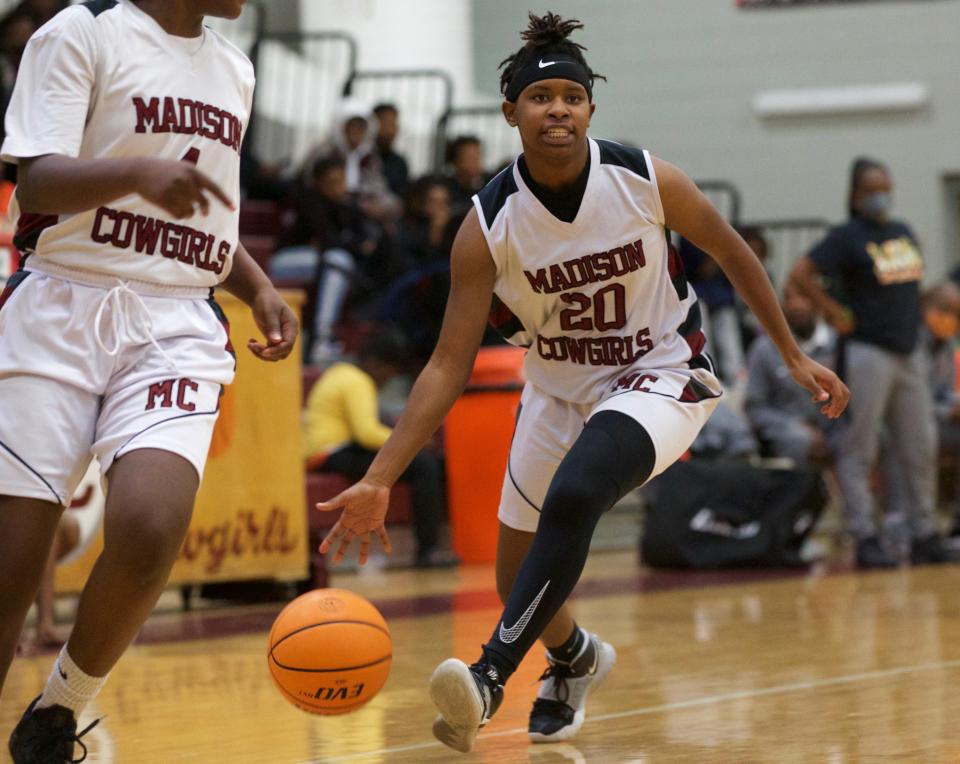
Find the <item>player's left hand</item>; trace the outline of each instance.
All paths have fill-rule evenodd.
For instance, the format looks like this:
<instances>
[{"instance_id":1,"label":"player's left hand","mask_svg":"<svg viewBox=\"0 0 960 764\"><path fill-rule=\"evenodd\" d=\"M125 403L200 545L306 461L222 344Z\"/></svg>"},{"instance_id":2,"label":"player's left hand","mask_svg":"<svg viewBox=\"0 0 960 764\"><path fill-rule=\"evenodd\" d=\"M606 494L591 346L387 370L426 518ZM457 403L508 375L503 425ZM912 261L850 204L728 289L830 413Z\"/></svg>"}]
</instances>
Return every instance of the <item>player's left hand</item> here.
<instances>
[{"instance_id":1,"label":"player's left hand","mask_svg":"<svg viewBox=\"0 0 960 764\"><path fill-rule=\"evenodd\" d=\"M273 287L259 290L251 305L254 320L266 338L266 345L254 339L249 339L247 345L249 350L260 359L266 361L277 361L286 358L291 352L299 330L298 322L294 313Z\"/></svg>"},{"instance_id":2,"label":"player's left hand","mask_svg":"<svg viewBox=\"0 0 960 764\"><path fill-rule=\"evenodd\" d=\"M384 524L389 498L389 488L364 479L356 483L338 495L327 501L315 504L318 511L328 511L343 510L340 517L318 548L321 553L326 554L335 547L333 563L341 562L354 537L360 541L359 562L362 566L367 560L372 533L378 537L386 553L391 553L392 549Z\"/></svg>"},{"instance_id":3,"label":"player's left hand","mask_svg":"<svg viewBox=\"0 0 960 764\"><path fill-rule=\"evenodd\" d=\"M796 382L813 394L812 400L816 403L823 403L821 410L823 414L832 419L838 418L846 408L850 397L850 391L834 372L804 355L796 365L789 367L791 375Z\"/></svg>"}]
</instances>

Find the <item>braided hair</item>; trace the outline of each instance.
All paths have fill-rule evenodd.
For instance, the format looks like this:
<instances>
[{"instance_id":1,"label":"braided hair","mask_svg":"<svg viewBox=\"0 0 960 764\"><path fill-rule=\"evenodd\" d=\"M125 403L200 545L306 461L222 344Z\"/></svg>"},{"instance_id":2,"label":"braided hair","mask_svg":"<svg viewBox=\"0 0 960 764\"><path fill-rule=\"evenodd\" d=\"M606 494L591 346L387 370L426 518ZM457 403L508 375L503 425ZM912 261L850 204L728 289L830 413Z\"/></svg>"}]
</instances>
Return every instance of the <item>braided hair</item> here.
<instances>
[{"instance_id":1,"label":"braided hair","mask_svg":"<svg viewBox=\"0 0 960 764\"><path fill-rule=\"evenodd\" d=\"M500 80L500 92L505 95L513 76L535 58L547 53L558 53L568 55L584 66L589 74L591 89L595 80L600 79L605 81L606 77L592 70L587 63L582 52L587 49L582 45L567 39L576 29L581 29L585 26L577 19L564 20L559 15L549 12L539 17L530 11L528 28L519 35L526 42L517 52L509 56L500 63L497 69L502 69Z\"/></svg>"}]
</instances>

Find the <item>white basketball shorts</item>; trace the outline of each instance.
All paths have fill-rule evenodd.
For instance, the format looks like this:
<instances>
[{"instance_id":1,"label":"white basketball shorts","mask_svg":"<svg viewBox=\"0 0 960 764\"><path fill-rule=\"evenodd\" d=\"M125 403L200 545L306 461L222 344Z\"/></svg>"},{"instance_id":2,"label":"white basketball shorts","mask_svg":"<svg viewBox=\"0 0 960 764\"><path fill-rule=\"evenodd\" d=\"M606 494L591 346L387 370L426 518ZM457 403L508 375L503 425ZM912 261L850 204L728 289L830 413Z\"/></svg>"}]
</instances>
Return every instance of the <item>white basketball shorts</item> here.
<instances>
[{"instance_id":1,"label":"white basketball shorts","mask_svg":"<svg viewBox=\"0 0 960 764\"><path fill-rule=\"evenodd\" d=\"M606 397L592 405L572 403L550 396L528 382L524 388L502 490L498 518L507 526L520 531L536 532L542 505L557 468L591 417L601 411L617 411L629 416L643 426L654 443L656 458L651 478L661 473L681 456L690 446L716 406L722 390L714 375L706 370L647 370L629 375L617 382Z\"/></svg>"},{"instance_id":2,"label":"white basketball shorts","mask_svg":"<svg viewBox=\"0 0 960 764\"><path fill-rule=\"evenodd\" d=\"M15 273L0 297L0 495L31 497L67 505L94 454L105 476L116 459L135 449L152 448L173 452L188 460L202 477L223 386L233 381L235 362L224 315L205 289L165 287L138 283L133 287L115 278L86 273L54 274L40 271L41 263L36 269Z\"/></svg>"}]
</instances>

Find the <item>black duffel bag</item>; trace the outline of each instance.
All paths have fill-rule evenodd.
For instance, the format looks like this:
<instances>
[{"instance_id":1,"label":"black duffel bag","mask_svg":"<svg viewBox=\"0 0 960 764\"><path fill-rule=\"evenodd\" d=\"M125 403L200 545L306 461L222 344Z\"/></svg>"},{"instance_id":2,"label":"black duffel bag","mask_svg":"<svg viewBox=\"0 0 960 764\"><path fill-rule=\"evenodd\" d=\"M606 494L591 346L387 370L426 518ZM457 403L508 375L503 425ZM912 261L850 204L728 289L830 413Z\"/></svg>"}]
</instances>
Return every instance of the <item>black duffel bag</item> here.
<instances>
[{"instance_id":1,"label":"black duffel bag","mask_svg":"<svg viewBox=\"0 0 960 764\"><path fill-rule=\"evenodd\" d=\"M803 565L799 552L804 541L812 530L827 500L826 488L818 472L806 470L787 470L762 468L740 463L694 461L676 463L644 488L648 503L641 545L643 562L652 567L688 568L717 568L727 566L790 566Z\"/></svg>"}]
</instances>

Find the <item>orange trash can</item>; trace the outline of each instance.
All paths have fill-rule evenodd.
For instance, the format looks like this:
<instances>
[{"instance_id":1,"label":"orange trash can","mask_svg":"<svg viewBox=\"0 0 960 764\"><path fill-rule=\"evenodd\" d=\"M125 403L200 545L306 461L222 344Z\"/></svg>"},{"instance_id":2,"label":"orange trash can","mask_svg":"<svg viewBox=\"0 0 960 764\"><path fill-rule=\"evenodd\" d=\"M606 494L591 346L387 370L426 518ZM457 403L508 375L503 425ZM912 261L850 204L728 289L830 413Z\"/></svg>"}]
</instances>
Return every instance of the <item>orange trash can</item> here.
<instances>
[{"instance_id":1,"label":"orange trash can","mask_svg":"<svg viewBox=\"0 0 960 764\"><path fill-rule=\"evenodd\" d=\"M485 563L495 560L498 528L497 513L503 480L523 384L522 364L526 350L510 346L481 348L468 385L447 416L444 427L444 446L447 476L448 502L453 548L465 563Z\"/></svg>"}]
</instances>

